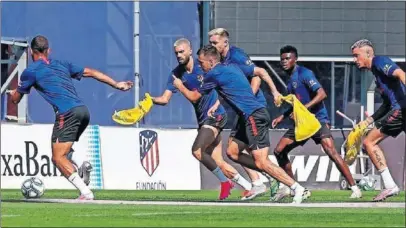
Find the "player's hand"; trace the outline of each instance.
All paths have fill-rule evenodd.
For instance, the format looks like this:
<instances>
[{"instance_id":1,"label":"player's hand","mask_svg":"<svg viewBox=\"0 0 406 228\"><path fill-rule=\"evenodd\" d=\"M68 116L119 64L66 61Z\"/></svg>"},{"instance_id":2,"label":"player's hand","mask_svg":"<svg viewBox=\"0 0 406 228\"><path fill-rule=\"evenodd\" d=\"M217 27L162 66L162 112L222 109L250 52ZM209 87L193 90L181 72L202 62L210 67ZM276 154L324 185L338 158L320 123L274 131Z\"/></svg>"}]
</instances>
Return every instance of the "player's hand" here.
<instances>
[{"instance_id":1,"label":"player's hand","mask_svg":"<svg viewBox=\"0 0 406 228\"><path fill-rule=\"evenodd\" d=\"M363 121L360 122L355 126L358 127L361 129L363 129L367 127L371 124L373 123L373 121L372 117L369 117Z\"/></svg>"},{"instance_id":2,"label":"player's hand","mask_svg":"<svg viewBox=\"0 0 406 228\"><path fill-rule=\"evenodd\" d=\"M16 89L12 90L6 90L6 94L10 94L12 96L16 93Z\"/></svg>"},{"instance_id":3,"label":"player's hand","mask_svg":"<svg viewBox=\"0 0 406 228\"><path fill-rule=\"evenodd\" d=\"M289 116L290 119L294 120L294 116L293 111Z\"/></svg>"},{"instance_id":4,"label":"player's hand","mask_svg":"<svg viewBox=\"0 0 406 228\"><path fill-rule=\"evenodd\" d=\"M274 104L280 103L279 102L281 94L277 91L274 93L273 94L274 100Z\"/></svg>"},{"instance_id":5,"label":"player's hand","mask_svg":"<svg viewBox=\"0 0 406 228\"><path fill-rule=\"evenodd\" d=\"M215 117L214 115L217 110L218 107L217 106L213 106L210 108L209 109L207 113L208 116L212 118L216 118Z\"/></svg>"},{"instance_id":6,"label":"player's hand","mask_svg":"<svg viewBox=\"0 0 406 228\"><path fill-rule=\"evenodd\" d=\"M173 80L174 78L173 84L175 88L179 89L179 88L183 83L180 79L173 75L172 74Z\"/></svg>"},{"instance_id":7,"label":"player's hand","mask_svg":"<svg viewBox=\"0 0 406 228\"><path fill-rule=\"evenodd\" d=\"M272 128L275 128L283 119L283 115L282 115L278 117L272 121Z\"/></svg>"},{"instance_id":8,"label":"player's hand","mask_svg":"<svg viewBox=\"0 0 406 228\"><path fill-rule=\"evenodd\" d=\"M133 86L133 82L131 81L128 81L124 82L118 82L115 86L115 88L119 90L126 91L132 88Z\"/></svg>"}]
</instances>

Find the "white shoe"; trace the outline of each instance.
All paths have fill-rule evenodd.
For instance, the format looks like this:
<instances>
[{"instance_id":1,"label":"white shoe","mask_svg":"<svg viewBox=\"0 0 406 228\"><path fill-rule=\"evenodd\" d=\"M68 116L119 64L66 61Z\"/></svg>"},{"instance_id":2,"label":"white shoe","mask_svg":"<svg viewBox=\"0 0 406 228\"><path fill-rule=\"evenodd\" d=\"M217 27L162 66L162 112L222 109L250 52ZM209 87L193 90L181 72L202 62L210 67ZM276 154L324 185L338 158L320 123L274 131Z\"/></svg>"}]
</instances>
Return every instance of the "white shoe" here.
<instances>
[{"instance_id":1,"label":"white shoe","mask_svg":"<svg viewBox=\"0 0 406 228\"><path fill-rule=\"evenodd\" d=\"M352 195L351 193L350 199L355 199L362 198L362 193L360 189L358 188L354 190L353 189Z\"/></svg>"},{"instance_id":2,"label":"white shoe","mask_svg":"<svg viewBox=\"0 0 406 228\"><path fill-rule=\"evenodd\" d=\"M91 192L87 194L82 194L76 199L79 200L94 200L94 194Z\"/></svg>"},{"instance_id":3,"label":"white shoe","mask_svg":"<svg viewBox=\"0 0 406 228\"><path fill-rule=\"evenodd\" d=\"M280 202L283 199L287 197L291 196L291 189L286 186L281 187L283 188L278 189L278 190L275 196L271 197L270 201L276 202Z\"/></svg>"},{"instance_id":4,"label":"white shoe","mask_svg":"<svg viewBox=\"0 0 406 228\"><path fill-rule=\"evenodd\" d=\"M305 188L301 186L297 186L299 187L296 187L295 192L295 197L294 195L293 200L292 204L299 204L303 201L304 197Z\"/></svg>"},{"instance_id":5,"label":"white shoe","mask_svg":"<svg viewBox=\"0 0 406 228\"><path fill-rule=\"evenodd\" d=\"M93 169L91 164L89 162L85 161L84 161L78 170L78 173L79 175L83 180L86 185L89 185L90 183L90 174L92 170Z\"/></svg>"},{"instance_id":6,"label":"white shoe","mask_svg":"<svg viewBox=\"0 0 406 228\"><path fill-rule=\"evenodd\" d=\"M396 187L384 189L372 200L375 202L383 201L390 197L394 196L399 194L400 190L397 185Z\"/></svg>"},{"instance_id":7,"label":"white shoe","mask_svg":"<svg viewBox=\"0 0 406 228\"><path fill-rule=\"evenodd\" d=\"M266 191L267 189L266 185L262 184L262 185L253 186L251 190L240 199L243 200L250 200L255 198L255 197L263 195Z\"/></svg>"}]
</instances>

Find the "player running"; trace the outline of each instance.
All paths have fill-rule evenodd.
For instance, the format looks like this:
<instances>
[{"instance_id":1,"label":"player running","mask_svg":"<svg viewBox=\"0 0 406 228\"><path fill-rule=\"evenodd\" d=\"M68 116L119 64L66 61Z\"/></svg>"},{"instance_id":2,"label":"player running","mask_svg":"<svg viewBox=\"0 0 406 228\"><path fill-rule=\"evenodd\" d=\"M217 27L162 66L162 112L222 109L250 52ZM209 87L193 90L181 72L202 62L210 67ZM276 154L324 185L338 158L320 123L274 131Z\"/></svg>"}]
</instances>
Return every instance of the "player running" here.
<instances>
[{"instance_id":1,"label":"player running","mask_svg":"<svg viewBox=\"0 0 406 228\"><path fill-rule=\"evenodd\" d=\"M354 43L351 48L354 60L358 68L371 70L374 75L376 86L383 99L383 103L373 115L368 117L357 125L364 128L375 122L375 127L369 132L363 142L363 145L376 168L381 174L385 188L372 201L382 201L389 197L399 194L399 188L393 179L388 167L382 149L377 145L389 136L396 138L402 131L406 132L406 85L405 72L401 69L389 58L385 56L375 56L372 43L369 40L363 39Z\"/></svg>"},{"instance_id":2,"label":"player running","mask_svg":"<svg viewBox=\"0 0 406 228\"><path fill-rule=\"evenodd\" d=\"M267 102L263 93L260 88L261 80L262 79L267 83L275 100L280 96L280 95L268 73L265 69L255 66L246 53L241 49L229 44L229 34L227 30L223 28L218 28L211 30L208 34L210 43L218 50L222 57L222 62L226 64L235 64L240 68L250 83L251 87L256 98L262 105L267 106ZM250 150L244 147L243 139L245 138L245 129L242 127L238 127L241 121L237 117L234 121L234 127L231 131L227 150L227 154L232 161L242 164L237 158L244 160L246 156L237 156L245 150ZM252 181L253 186L252 190L255 195L260 195L266 192L266 187L261 180L257 172L243 166ZM243 199L249 199L249 197L244 196ZM246 194L253 194L247 192Z\"/></svg>"},{"instance_id":3,"label":"player running","mask_svg":"<svg viewBox=\"0 0 406 228\"><path fill-rule=\"evenodd\" d=\"M282 169L269 160L268 153L270 145L269 132L270 117L264 105L259 102L253 93L249 83L245 76L238 67L232 64L228 65L220 63L221 58L220 54L215 47L208 45L198 50L198 59L203 71L207 73L204 78L203 85L197 90L191 91L187 89L179 79L174 79L174 84L189 100L196 101L200 99L202 95L211 93L215 88L219 93L230 105L239 116L241 124L238 127L244 128L246 134L243 142L250 150L252 154L244 165L259 172L264 172L290 187L295 193L293 203L301 203L303 198L304 188L296 182Z\"/></svg>"},{"instance_id":4,"label":"player running","mask_svg":"<svg viewBox=\"0 0 406 228\"><path fill-rule=\"evenodd\" d=\"M126 91L132 88L133 84L131 81L123 82L117 82L108 76L96 70L77 66L69 62L56 60L48 58L50 50L47 38L40 35L32 39L30 46L30 50L33 63L26 68L21 75L21 80L17 89L10 91L12 102L17 104L25 94L29 94L33 86L43 98L53 107L56 117L52 135L52 161L63 175L79 190L81 194L78 199L83 200L93 200L94 196L88 185L90 180L89 178L92 167L89 162L75 162L80 168L76 169L73 164L67 157L68 153L72 152L72 147L75 141L78 141L88 124L90 119L90 115L88 109L83 102L78 96L75 88L72 79L80 80L84 77L90 77L107 84L119 90Z\"/></svg>"},{"instance_id":5,"label":"player running","mask_svg":"<svg viewBox=\"0 0 406 228\"><path fill-rule=\"evenodd\" d=\"M227 179L230 178L247 191L251 190L251 184L245 179L230 165L223 160L222 153L222 142L220 134L227 122L227 117L225 109L219 102L217 92L213 90L203 96L199 99L191 102L194 107L199 126L198 134L192 147L192 154L197 159L219 179L221 183L221 190L219 198L221 200L226 199L231 193L234 184ZM177 88L173 87L173 83L175 78L182 80L183 85L190 90L196 90L201 87L204 73L198 63L193 58L191 44L189 40L183 38L178 40L174 44L174 51L179 64L170 74L168 79L167 88L161 96L152 98L154 104L162 105L166 105L172 97L172 94L177 92Z\"/></svg>"},{"instance_id":6,"label":"player running","mask_svg":"<svg viewBox=\"0 0 406 228\"><path fill-rule=\"evenodd\" d=\"M281 48L280 53L281 64L284 70L290 77L288 82L287 89L289 94L294 94L307 109L316 116L322 127L316 134L311 137L316 144L320 144L325 152L336 165L350 185L353 192L350 198L361 198L362 194L351 174L349 168L335 148L330 128L330 122L326 108L323 101L327 96L325 91L320 84L311 70L297 64L298 53L296 48L288 45ZM283 136L276 147L274 153L280 166L293 178L292 165L288 157L289 152L298 146L302 146L308 141L306 140L299 142L295 141L295 131L292 127ZM275 196L270 200L278 202L291 194L290 189L285 186L280 188ZM292 107L271 122L274 129L285 117L292 117ZM306 190L304 196L305 199L310 197L310 191Z\"/></svg>"}]
</instances>

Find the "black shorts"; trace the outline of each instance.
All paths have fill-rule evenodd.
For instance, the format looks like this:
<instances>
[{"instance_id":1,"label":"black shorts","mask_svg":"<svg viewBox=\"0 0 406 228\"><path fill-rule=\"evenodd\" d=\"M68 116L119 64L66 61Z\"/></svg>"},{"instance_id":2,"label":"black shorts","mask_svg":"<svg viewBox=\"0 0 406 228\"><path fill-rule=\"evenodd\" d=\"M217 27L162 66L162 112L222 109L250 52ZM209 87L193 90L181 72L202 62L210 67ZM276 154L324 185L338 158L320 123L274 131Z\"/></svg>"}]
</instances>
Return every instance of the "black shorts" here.
<instances>
[{"instance_id":1,"label":"black shorts","mask_svg":"<svg viewBox=\"0 0 406 228\"><path fill-rule=\"evenodd\" d=\"M270 118L269 114L265 108L261 108L252 113L247 120L240 116L235 119L234 126L230 133L230 137L242 142L247 145L251 149L261 149L270 146L269 129L270 125Z\"/></svg>"},{"instance_id":2,"label":"black shorts","mask_svg":"<svg viewBox=\"0 0 406 228\"><path fill-rule=\"evenodd\" d=\"M209 117L204 120L200 125L199 123L199 129L204 125L206 125L211 126L216 128L220 131L222 131L226 125L227 123L228 118L226 113L223 113L225 114L215 116L215 118Z\"/></svg>"},{"instance_id":3,"label":"black shorts","mask_svg":"<svg viewBox=\"0 0 406 228\"><path fill-rule=\"evenodd\" d=\"M405 120L402 114L402 110L396 109L389 111L386 115L376 121L375 124L376 128L380 130L383 134L394 137L396 137L403 131L405 131L406 125Z\"/></svg>"},{"instance_id":4,"label":"black shorts","mask_svg":"<svg viewBox=\"0 0 406 228\"><path fill-rule=\"evenodd\" d=\"M332 137L330 127L327 123L323 123L322 122L321 127L318 132L317 132L311 137L316 144L320 144L322 140L323 139ZM296 142L295 138L295 131L294 129L290 129L284 134L283 138L288 138ZM296 143L298 143L300 145L304 145L309 139L304 140Z\"/></svg>"},{"instance_id":5,"label":"black shorts","mask_svg":"<svg viewBox=\"0 0 406 228\"><path fill-rule=\"evenodd\" d=\"M75 107L64 113L56 115L56 120L53 129L52 138L52 142L73 142L78 141L81 135L84 131L88 125L90 120L90 115L88 110L86 106L79 106Z\"/></svg>"}]
</instances>

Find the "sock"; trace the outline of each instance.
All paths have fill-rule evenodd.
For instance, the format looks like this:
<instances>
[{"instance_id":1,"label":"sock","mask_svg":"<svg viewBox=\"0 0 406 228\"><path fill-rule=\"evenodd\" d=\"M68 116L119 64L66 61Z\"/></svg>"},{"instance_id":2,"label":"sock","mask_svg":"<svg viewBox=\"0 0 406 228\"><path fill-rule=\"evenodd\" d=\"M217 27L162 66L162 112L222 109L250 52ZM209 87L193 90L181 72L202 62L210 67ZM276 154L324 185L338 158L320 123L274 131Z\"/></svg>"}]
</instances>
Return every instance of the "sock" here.
<instances>
[{"instance_id":1,"label":"sock","mask_svg":"<svg viewBox=\"0 0 406 228\"><path fill-rule=\"evenodd\" d=\"M396 184L393 179L388 168L389 167L387 167L382 170L380 170L382 179L383 179L384 185L386 189L387 187L387 189L396 187Z\"/></svg>"},{"instance_id":2,"label":"sock","mask_svg":"<svg viewBox=\"0 0 406 228\"><path fill-rule=\"evenodd\" d=\"M281 182L280 181L279 189L284 188L286 185ZM292 184L292 186L293 186L293 185Z\"/></svg>"},{"instance_id":3,"label":"sock","mask_svg":"<svg viewBox=\"0 0 406 228\"><path fill-rule=\"evenodd\" d=\"M73 173L68 179L81 193L81 194L86 195L92 193L90 189L83 181L80 177L77 172Z\"/></svg>"},{"instance_id":4,"label":"sock","mask_svg":"<svg viewBox=\"0 0 406 228\"><path fill-rule=\"evenodd\" d=\"M261 174L265 176L269 181L270 182L272 182L273 178L268 174L264 172L261 172Z\"/></svg>"},{"instance_id":5,"label":"sock","mask_svg":"<svg viewBox=\"0 0 406 228\"><path fill-rule=\"evenodd\" d=\"M356 185L350 187L353 192L359 190L359 187Z\"/></svg>"},{"instance_id":6,"label":"sock","mask_svg":"<svg viewBox=\"0 0 406 228\"><path fill-rule=\"evenodd\" d=\"M264 183L260 180L262 179L258 179L252 182L253 187L254 186L259 186L263 184Z\"/></svg>"},{"instance_id":7,"label":"sock","mask_svg":"<svg viewBox=\"0 0 406 228\"><path fill-rule=\"evenodd\" d=\"M296 182L290 187L293 191L294 190L298 187L301 186Z\"/></svg>"},{"instance_id":8,"label":"sock","mask_svg":"<svg viewBox=\"0 0 406 228\"><path fill-rule=\"evenodd\" d=\"M236 183L242 187L245 189L243 190L248 190L248 191L252 189L252 185L243 177L239 174L238 173L233 177L232 181Z\"/></svg>"},{"instance_id":9,"label":"sock","mask_svg":"<svg viewBox=\"0 0 406 228\"><path fill-rule=\"evenodd\" d=\"M227 178L219 167L218 167L216 168L211 172L221 181L219 182L227 182L228 180Z\"/></svg>"}]
</instances>

